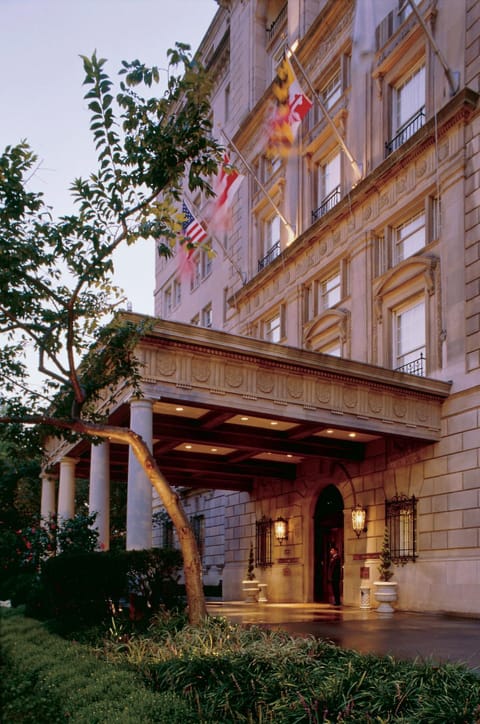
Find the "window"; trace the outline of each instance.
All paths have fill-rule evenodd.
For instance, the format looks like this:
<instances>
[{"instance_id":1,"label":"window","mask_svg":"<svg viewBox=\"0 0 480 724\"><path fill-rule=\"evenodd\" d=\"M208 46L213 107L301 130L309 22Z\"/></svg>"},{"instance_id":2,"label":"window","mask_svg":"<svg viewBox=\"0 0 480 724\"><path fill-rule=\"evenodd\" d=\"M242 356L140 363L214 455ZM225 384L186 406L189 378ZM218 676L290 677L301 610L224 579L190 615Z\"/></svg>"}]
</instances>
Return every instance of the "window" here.
<instances>
[{"instance_id":1,"label":"window","mask_svg":"<svg viewBox=\"0 0 480 724\"><path fill-rule=\"evenodd\" d=\"M328 111L333 106L334 106L341 96L343 91L342 86L341 70L339 68L323 88L321 92L321 96L323 103Z\"/></svg>"},{"instance_id":2,"label":"window","mask_svg":"<svg viewBox=\"0 0 480 724\"><path fill-rule=\"evenodd\" d=\"M196 255L193 261L193 272L191 280L191 291L195 290L200 284L212 271L212 258L210 249L201 249Z\"/></svg>"},{"instance_id":3,"label":"window","mask_svg":"<svg viewBox=\"0 0 480 724\"><path fill-rule=\"evenodd\" d=\"M310 322L328 310L336 308L341 301L348 293L348 282L349 266L348 259L342 259L339 264L332 268L325 274L313 280L304 287L303 292L303 309L304 311L303 322Z\"/></svg>"},{"instance_id":4,"label":"window","mask_svg":"<svg viewBox=\"0 0 480 724\"><path fill-rule=\"evenodd\" d=\"M164 290L163 299L163 316L168 317L172 314L172 291L171 287L169 287Z\"/></svg>"},{"instance_id":5,"label":"window","mask_svg":"<svg viewBox=\"0 0 480 724\"><path fill-rule=\"evenodd\" d=\"M341 300L341 278L340 271L332 276L319 282L318 283L318 287L319 309L324 310L334 306Z\"/></svg>"},{"instance_id":6,"label":"window","mask_svg":"<svg viewBox=\"0 0 480 724\"><path fill-rule=\"evenodd\" d=\"M395 256L397 263L409 257L424 248L426 242L425 227L425 213L422 212L413 218L400 225L394 230Z\"/></svg>"},{"instance_id":7,"label":"window","mask_svg":"<svg viewBox=\"0 0 480 724\"><path fill-rule=\"evenodd\" d=\"M198 313L191 319L190 323L195 326L199 326L200 324L200 316Z\"/></svg>"},{"instance_id":8,"label":"window","mask_svg":"<svg viewBox=\"0 0 480 724\"><path fill-rule=\"evenodd\" d=\"M174 531L173 524L171 520L164 520L162 527L162 547L165 548L170 548L170 549L174 547Z\"/></svg>"},{"instance_id":9,"label":"window","mask_svg":"<svg viewBox=\"0 0 480 724\"><path fill-rule=\"evenodd\" d=\"M181 302L181 281L179 280L175 280L173 284L173 302L174 306L178 306Z\"/></svg>"},{"instance_id":10,"label":"window","mask_svg":"<svg viewBox=\"0 0 480 724\"><path fill-rule=\"evenodd\" d=\"M430 195L425 201L421 210L393 226L388 226L374 236L373 253L374 274L378 277L402 261L422 251L425 247L439 239L441 220L441 206L439 198Z\"/></svg>"},{"instance_id":11,"label":"window","mask_svg":"<svg viewBox=\"0 0 480 724\"><path fill-rule=\"evenodd\" d=\"M256 522L256 554L255 565L258 567L266 567L272 565L272 520L263 516L260 520Z\"/></svg>"},{"instance_id":12,"label":"window","mask_svg":"<svg viewBox=\"0 0 480 724\"><path fill-rule=\"evenodd\" d=\"M275 258L279 256L281 249L280 243L281 223L279 216L276 215L264 222L264 236L263 243L265 255L258 261L258 271L260 271L271 263Z\"/></svg>"},{"instance_id":13,"label":"window","mask_svg":"<svg viewBox=\"0 0 480 724\"><path fill-rule=\"evenodd\" d=\"M412 72L406 79L404 78L400 84L393 88L392 103L392 124L393 138L386 143L387 154L396 150L424 125L425 117L425 66L423 65Z\"/></svg>"},{"instance_id":14,"label":"window","mask_svg":"<svg viewBox=\"0 0 480 724\"><path fill-rule=\"evenodd\" d=\"M229 120L230 114L230 99L231 95L230 88L230 84L229 84L225 87L224 100L224 120L225 122Z\"/></svg>"},{"instance_id":15,"label":"window","mask_svg":"<svg viewBox=\"0 0 480 724\"><path fill-rule=\"evenodd\" d=\"M410 498L403 495L398 495L385 503L385 519L389 534L391 556L394 563L405 563L409 560L415 561L417 556L416 547L416 500L414 496Z\"/></svg>"},{"instance_id":16,"label":"window","mask_svg":"<svg viewBox=\"0 0 480 724\"><path fill-rule=\"evenodd\" d=\"M314 184L315 208L312 214L314 221L321 217L329 211L340 201L341 193L341 158L340 153L336 153L325 162L317 167L317 177Z\"/></svg>"},{"instance_id":17,"label":"window","mask_svg":"<svg viewBox=\"0 0 480 724\"><path fill-rule=\"evenodd\" d=\"M207 304L202 310L201 315L201 322L203 327L212 328L212 307L211 303Z\"/></svg>"},{"instance_id":18,"label":"window","mask_svg":"<svg viewBox=\"0 0 480 724\"><path fill-rule=\"evenodd\" d=\"M410 5L409 0L399 0L399 7L398 14L400 23L403 23L412 12L411 6ZM419 0L414 0L415 4L418 4Z\"/></svg>"},{"instance_id":19,"label":"window","mask_svg":"<svg viewBox=\"0 0 480 724\"><path fill-rule=\"evenodd\" d=\"M190 521L194 536L197 543L198 548L200 557L203 558L205 551L205 520L204 515L195 515L190 518Z\"/></svg>"},{"instance_id":20,"label":"window","mask_svg":"<svg viewBox=\"0 0 480 724\"><path fill-rule=\"evenodd\" d=\"M408 306L402 307L394 311L394 368L401 371L422 376L425 374L424 366L426 347L425 300L421 299Z\"/></svg>"},{"instance_id":21,"label":"window","mask_svg":"<svg viewBox=\"0 0 480 724\"><path fill-rule=\"evenodd\" d=\"M281 322L280 313L265 322L264 327L264 338L268 341L276 343L280 341L281 337Z\"/></svg>"}]
</instances>

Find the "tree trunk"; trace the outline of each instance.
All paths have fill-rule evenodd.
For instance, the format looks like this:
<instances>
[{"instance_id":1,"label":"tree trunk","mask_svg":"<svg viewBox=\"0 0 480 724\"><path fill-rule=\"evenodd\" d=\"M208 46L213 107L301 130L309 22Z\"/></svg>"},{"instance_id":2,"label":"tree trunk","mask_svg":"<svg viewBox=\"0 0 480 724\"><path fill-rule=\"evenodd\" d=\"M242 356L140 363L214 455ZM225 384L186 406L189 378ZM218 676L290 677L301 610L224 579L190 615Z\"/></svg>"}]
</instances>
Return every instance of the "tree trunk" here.
<instances>
[{"instance_id":1,"label":"tree trunk","mask_svg":"<svg viewBox=\"0 0 480 724\"><path fill-rule=\"evenodd\" d=\"M40 418L30 419L16 420L28 424L45 424L64 429L70 429L78 433L129 445L132 449L139 463L157 492L176 530L183 557L185 582L189 622L194 625L201 624L207 615L205 598L202 577L202 566L197 544L194 534L179 498L161 472L153 456L140 435L128 429L114 426L95 424L82 421L70 421Z\"/></svg>"}]
</instances>

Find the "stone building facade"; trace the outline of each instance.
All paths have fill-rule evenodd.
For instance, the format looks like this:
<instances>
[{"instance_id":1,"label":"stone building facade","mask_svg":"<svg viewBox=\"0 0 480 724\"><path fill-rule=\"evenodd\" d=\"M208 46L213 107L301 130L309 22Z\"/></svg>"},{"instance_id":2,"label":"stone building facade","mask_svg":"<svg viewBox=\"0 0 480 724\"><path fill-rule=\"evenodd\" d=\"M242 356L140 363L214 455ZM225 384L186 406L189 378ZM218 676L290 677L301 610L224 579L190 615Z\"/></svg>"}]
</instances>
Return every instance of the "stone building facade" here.
<instances>
[{"instance_id":1,"label":"stone building facade","mask_svg":"<svg viewBox=\"0 0 480 724\"><path fill-rule=\"evenodd\" d=\"M222 583L224 599L240 599L250 546L254 545L257 577L267 585L269 601L330 601L327 552L333 541L343 559L342 600L347 605L366 605L377 576L378 556L386 526L390 533L400 609L480 614L480 1L423 0L414 7L401 0L223 0L198 51L214 77L212 108L214 126L244 178L232 202L230 228L212 235L213 261L202 247L196 252L192 279L181 276L177 257L156 262L155 335L138 350L146 362L144 386L154 451L182 495L202 548L206 584ZM271 109L273 81L280 59L291 50L291 64L304 93L313 101L288 156L266 158L266 120ZM351 512L358 506L367 512L364 530L353 532ZM201 221L207 198L186 197ZM287 521L288 539L275 538L275 521ZM155 532L154 543L163 544L170 534L167 526ZM146 496L142 518L160 506ZM151 538L131 542L132 548L151 542Z\"/></svg>"},{"instance_id":2,"label":"stone building facade","mask_svg":"<svg viewBox=\"0 0 480 724\"><path fill-rule=\"evenodd\" d=\"M256 524L263 517L285 516L293 530L287 545L276 551L278 563L260 570L273 598L313 600L322 588L313 569L322 563L313 523L322 491L332 484L341 492L344 509L344 595L347 602L357 601L361 575L376 578L375 554L379 551L385 520L385 502L401 495L416 501L416 557L396 569L402 608L478 611L480 572L479 384L480 380L479 253L479 3L425 0L417 5L434 45L407 2L356 3L345 1L290 0L277 2L224 2L199 50L216 78L213 104L214 126L226 132L222 137L245 178L235 198L231 230L221 239L211 241L217 255L204 275L201 270L190 289L184 282L179 303L167 310L164 295L176 273L176 260L157 265L156 315L287 345L452 382L448 398L443 402L440 440L409 450L403 440L371 439L362 464L299 466L295 490L258 486L253 493L236 492L221 498L226 511L224 591L227 598L240 596L239 583ZM265 119L272 96L271 85L279 58L298 41L291 63L303 90L315 104L303 121L294 151L287 159L265 159ZM357 539L350 533L351 494L342 469L347 469L357 497L367 509L367 533ZM262 185L290 225L281 222ZM385 413L378 398L371 404L380 417ZM192 199L201 219L202 198ZM329 114L327 119L311 90Z\"/></svg>"}]
</instances>

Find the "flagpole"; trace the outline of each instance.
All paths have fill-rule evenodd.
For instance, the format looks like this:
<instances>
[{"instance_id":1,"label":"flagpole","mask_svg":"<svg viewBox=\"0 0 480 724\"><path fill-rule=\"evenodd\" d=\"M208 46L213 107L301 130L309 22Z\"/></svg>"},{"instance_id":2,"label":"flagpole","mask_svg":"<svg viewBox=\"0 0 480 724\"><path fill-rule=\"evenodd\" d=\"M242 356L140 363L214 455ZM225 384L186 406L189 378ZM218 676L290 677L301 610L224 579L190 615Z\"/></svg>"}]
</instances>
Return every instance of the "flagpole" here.
<instances>
[{"instance_id":1,"label":"flagpole","mask_svg":"<svg viewBox=\"0 0 480 724\"><path fill-rule=\"evenodd\" d=\"M414 13L435 53L440 61L448 81L450 88L450 92L452 97L455 95L459 87L459 72L453 73L447 64L440 51L429 29L415 4L414 0L408 0L409 5Z\"/></svg>"},{"instance_id":2,"label":"flagpole","mask_svg":"<svg viewBox=\"0 0 480 724\"><path fill-rule=\"evenodd\" d=\"M345 142L328 112L323 102L317 93L308 76L303 66L296 55L294 50L290 47L288 49L288 55L294 58L296 63L304 78L312 94L319 106L337 139L337 140L348 159L357 178L357 183L362 177L362 172L358 164L353 157Z\"/></svg>"},{"instance_id":3,"label":"flagpole","mask_svg":"<svg viewBox=\"0 0 480 724\"><path fill-rule=\"evenodd\" d=\"M295 231L285 217L264 186L260 181L252 168L244 156L222 128L220 132L224 137L228 143L238 155L244 164L248 171L252 176L282 221L292 236L292 242L295 238Z\"/></svg>"}]
</instances>

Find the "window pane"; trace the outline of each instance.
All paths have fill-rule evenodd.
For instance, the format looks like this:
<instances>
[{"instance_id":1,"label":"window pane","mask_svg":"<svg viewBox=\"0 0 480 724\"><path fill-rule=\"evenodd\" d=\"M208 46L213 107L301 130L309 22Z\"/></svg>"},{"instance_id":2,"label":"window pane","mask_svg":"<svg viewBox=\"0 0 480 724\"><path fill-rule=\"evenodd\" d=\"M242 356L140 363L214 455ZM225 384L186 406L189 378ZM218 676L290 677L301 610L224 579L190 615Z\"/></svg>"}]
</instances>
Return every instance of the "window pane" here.
<instances>
[{"instance_id":1,"label":"window pane","mask_svg":"<svg viewBox=\"0 0 480 724\"><path fill-rule=\"evenodd\" d=\"M280 241L280 219L278 216L274 216L267 224L267 250L273 247L276 243Z\"/></svg>"},{"instance_id":2,"label":"window pane","mask_svg":"<svg viewBox=\"0 0 480 724\"><path fill-rule=\"evenodd\" d=\"M323 168L324 180L324 196L326 197L340 185L340 155L339 153L327 162Z\"/></svg>"},{"instance_id":3,"label":"window pane","mask_svg":"<svg viewBox=\"0 0 480 724\"><path fill-rule=\"evenodd\" d=\"M425 214L423 213L396 228L396 234L397 262L405 259L422 249L425 245Z\"/></svg>"},{"instance_id":4,"label":"window pane","mask_svg":"<svg viewBox=\"0 0 480 724\"><path fill-rule=\"evenodd\" d=\"M425 355L425 303L422 301L396 314L396 367L402 366L419 358L421 354Z\"/></svg>"},{"instance_id":5,"label":"window pane","mask_svg":"<svg viewBox=\"0 0 480 724\"><path fill-rule=\"evenodd\" d=\"M419 111L425 104L425 67L423 66L411 75L401 86L397 88L397 131Z\"/></svg>"},{"instance_id":6,"label":"window pane","mask_svg":"<svg viewBox=\"0 0 480 724\"><path fill-rule=\"evenodd\" d=\"M340 292L341 282L340 274L339 273L322 282L322 308L324 309L331 308L340 301L341 296Z\"/></svg>"},{"instance_id":7,"label":"window pane","mask_svg":"<svg viewBox=\"0 0 480 724\"><path fill-rule=\"evenodd\" d=\"M279 314L265 322L265 339L271 342L279 342L281 338L281 319Z\"/></svg>"},{"instance_id":8,"label":"window pane","mask_svg":"<svg viewBox=\"0 0 480 724\"><path fill-rule=\"evenodd\" d=\"M324 104L328 110L338 101L341 96L342 92L341 83L341 75L339 69L323 89L322 94Z\"/></svg>"}]
</instances>

